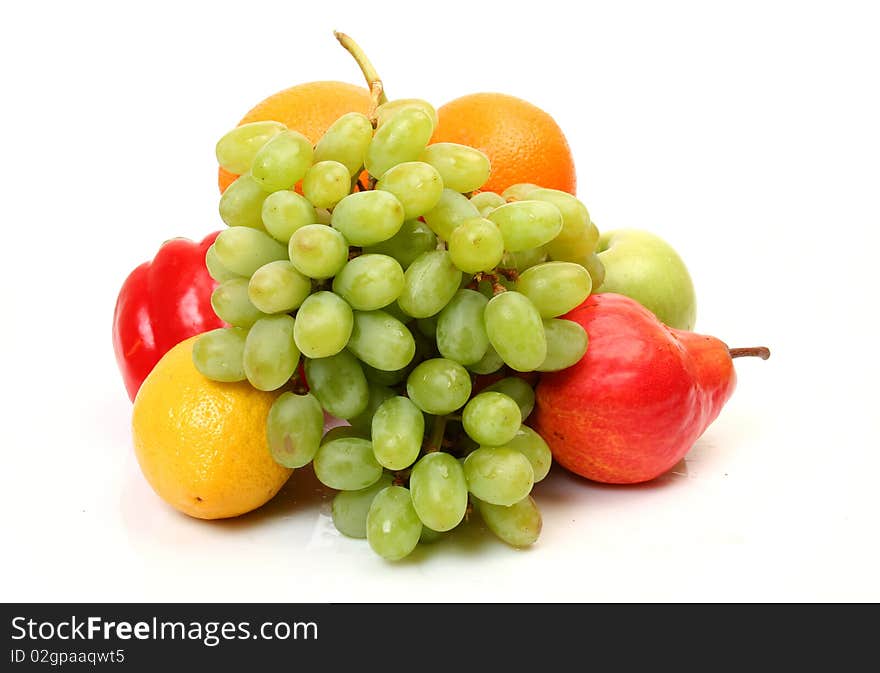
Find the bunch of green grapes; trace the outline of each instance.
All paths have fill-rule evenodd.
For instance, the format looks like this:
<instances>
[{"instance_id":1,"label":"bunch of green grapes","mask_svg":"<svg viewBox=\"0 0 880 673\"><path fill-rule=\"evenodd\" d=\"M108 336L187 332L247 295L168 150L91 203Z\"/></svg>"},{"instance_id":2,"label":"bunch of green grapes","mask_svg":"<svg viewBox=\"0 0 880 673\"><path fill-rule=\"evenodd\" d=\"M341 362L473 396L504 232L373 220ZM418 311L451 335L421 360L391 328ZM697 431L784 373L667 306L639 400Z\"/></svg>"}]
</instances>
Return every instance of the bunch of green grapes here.
<instances>
[{"instance_id":1,"label":"bunch of green grapes","mask_svg":"<svg viewBox=\"0 0 880 673\"><path fill-rule=\"evenodd\" d=\"M489 159L476 149L452 143L429 144L436 118L434 108L422 100L401 100L380 105L373 119L356 112L340 117L314 147L303 135L274 121L239 125L217 143L219 165L240 176L221 197L219 211L227 226L207 252L207 267L219 284L211 300L217 315L231 326L202 334L192 351L196 368L213 381L246 381L261 391L283 390L272 407L267 424L268 445L276 461L292 469L311 464L320 481L339 492L331 505L335 526L348 537L366 538L379 556L395 560L456 527L474 510L499 538L516 547L531 545L540 534L541 516L530 492L550 469L551 455L546 442L525 423L534 404L533 386L516 373L560 370L580 360L589 342L579 324L558 318L584 301L601 280L602 268L595 255L598 233L582 203L568 193L522 184L499 194L478 191L490 175ZM325 414L348 422L324 433Z\"/></svg>"}]
</instances>

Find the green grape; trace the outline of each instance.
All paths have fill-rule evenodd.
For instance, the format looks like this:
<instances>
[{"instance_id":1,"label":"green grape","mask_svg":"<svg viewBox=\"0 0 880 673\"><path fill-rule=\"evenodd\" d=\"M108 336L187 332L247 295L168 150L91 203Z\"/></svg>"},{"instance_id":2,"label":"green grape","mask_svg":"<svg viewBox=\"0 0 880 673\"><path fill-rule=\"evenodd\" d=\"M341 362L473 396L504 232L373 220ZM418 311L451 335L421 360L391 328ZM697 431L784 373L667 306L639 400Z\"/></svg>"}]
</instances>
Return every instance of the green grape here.
<instances>
[{"instance_id":1,"label":"green grape","mask_svg":"<svg viewBox=\"0 0 880 673\"><path fill-rule=\"evenodd\" d=\"M317 214L313 205L303 196L293 191L287 190L281 190L268 195L263 203L261 218L267 232L277 240L286 244L294 233L301 228L317 221Z\"/></svg>"},{"instance_id":2,"label":"green grape","mask_svg":"<svg viewBox=\"0 0 880 673\"><path fill-rule=\"evenodd\" d=\"M367 382L360 365L355 357L345 349L335 355L323 358L307 359L305 363L305 376L311 392L316 396L327 413L337 418L350 419L364 411L369 401L369 391Z\"/></svg>"},{"instance_id":3,"label":"green grape","mask_svg":"<svg viewBox=\"0 0 880 673\"><path fill-rule=\"evenodd\" d=\"M241 175L249 170L256 154L272 137L286 130L286 126L280 122L270 121L259 121L241 125L226 133L217 143L215 150L217 161L222 168L234 174Z\"/></svg>"},{"instance_id":4,"label":"green grape","mask_svg":"<svg viewBox=\"0 0 880 673\"><path fill-rule=\"evenodd\" d=\"M347 348L359 359L371 366L384 371L394 371L405 367L413 358L415 351L415 343L412 335L404 324L384 311L355 311L353 328Z\"/></svg>"},{"instance_id":5,"label":"green grape","mask_svg":"<svg viewBox=\"0 0 880 673\"><path fill-rule=\"evenodd\" d=\"M555 261L564 261L581 263L585 258L593 254L595 249L594 245L589 242L593 235L589 232L585 232L584 235L578 238L563 238L561 235L549 243L545 246L550 258ZM595 230L595 236L598 237L598 230Z\"/></svg>"},{"instance_id":6,"label":"green grape","mask_svg":"<svg viewBox=\"0 0 880 673\"><path fill-rule=\"evenodd\" d=\"M340 491L333 499L331 506L331 513L333 522L338 531L349 537L363 539L367 537L366 528L367 516L374 498L382 490L392 485L394 477L388 473L384 473L377 482L363 489L352 491Z\"/></svg>"},{"instance_id":7,"label":"green grape","mask_svg":"<svg viewBox=\"0 0 880 673\"><path fill-rule=\"evenodd\" d=\"M453 263L448 251L439 250L423 253L409 266L405 273L403 292L398 299L398 304L403 311L414 318L425 318L436 314L448 303L458 290L461 278L461 272Z\"/></svg>"},{"instance_id":8,"label":"green grape","mask_svg":"<svg viewBox=\"0 0 880 673\"><path fill-rule=\"evenodd\" d=\"M213 280L219 283L241 277L222 266L216 255L216 250L213 244L206 251L205 263L209 274Z\"/></svg>"},{"instance_id":9,"label":"green grape","mask_svg":"<svg viewBox=\"0 0 880 673\"><path fill-rule=\"evenodd\" d=\"M531 183L518 183L510 186L502 192L501 196L508 202L524 200L528 199L530 194L534 191L541 188L539 186Z\"/></svg>"},{"instance_id":10,"label":"green grape","mask_svg":"<svg viewBox=\"0 0 880 673\"><path fill-rule=\"evenodd\" d=\"M202 374L211 380L223 382L233 382L242 381L246 378L243 366L243 356L247 331L236 327L215 329L201 334L193 344L192 357L195 368Z\"/></svg>"},{"instance_id":11,"label":"green grape","mask_svg":"<svg viewBox=\"0 0 880 673\"><path fill-rule=\"evenodd\" d=\"M299 132L286 130L273 137L255 154L250 173L266 192L272 192L290 189L304 177L312 163L313 151L311 142Z\"/></svg>"},{"instance_id":12,"label":"green grape","mask_svg":"<svg viewBox=\"0 0 880 673\"><path fill-rule=\"evenodd\" d=\"M347 437L357 437L367 439L369 439L369 432L364 433L361 429L348 425L341 425L332 428L325 433L322 439L321 444L326 443L336 439Z\"/></svg>"},{"instance_id":13,"label":"green grape","mask_svg":"<svg viewBox=\"0 0 880 673\"><path fill-rule=\"evenodd\" d=\"M478 209L481 217L486 217L492 210L505 204L506 202L502 196L494 192L488 191L477 193L468 200Z\"/></svg>"},{"instance_id":14,"label":"green grape","mask_svg":"<svg viewBox=\"0 0 880 673\"><path fill-rule=\"evenodd\" d=\"M499 380L495 382L483 389L486 392L497 392L505 394L516 402L520 409L522 419L524 420L529 416L533 409L535 404L535 394L532 386L523 379L516 376L511 376Z\"/></svg>"},{"instance_id":15,"label":"green grape","mask_svg":"<svg viewBox=\"0 0 880 673\"><path fill-rule=\"evenodd\" d=\"M520 548L529 546L536 542L542 529L542 520L540 512L532 496L527 496L518 502L506 507L477 500L477 509L490 531L504 542L514 547Z\"/></svg>"},{"instance_id":16,"label":"green grape","mask_svg":"<svg viewBox=\"0 0 880 673\"><path fill-rule=\"evenodd\" d=\"M492 221L482 218L473 218L464 221L453 231L449 239L449 252L453 262L458 268L467 273L476 273L482 271L490 271L498 265L504 254L504 239L500 230Z\"/></svg>"},{"instance_id":17,"label":"green grape","mask_svg":"<svg viewBox=\"0 0 880 673\"><path fill-rule=\"evenodd\" d=\"M342 297L356 310L369 311L381 308L393 302L400 296L404 286L404 272L399 263L392 257L380 254L364 254L350 260L338 273L332 283L333 291Z\"/></svg>"},{"instance_id":18,"label":"green grape","mask_svg":"<svg viewBox=\"0 0 880 673\"><path fill-rule=\"evenodd\" d=\"M468 505L468 489L462 466L453 456L444 452L436 451L423 456L412 469L409 486L414 508L423 524L436 531L441 532L451 530L463 520Z\"/></svg>"},{"instance_id":19,"label":"green grape","mask_svg":"<svg viewBox=\"0 0 880 673\"><path fill-rule=\"evenodd\" d=\"M265 313L277 313L288 312L299 307L311 292L311 280L302 274L288 260L277 260L264 265L255 271L250 279L248 287L248 296L252 304L259 310Z\"/></svg>"},{"instance_id":20,"label":"green grape","mask_svg":"<svg viewBox=\"0 0 880 673\"><path fill-rule=\"evenodd\" d=\"M485 278L480 280L477 286L477 291L484 295L489 300L501 292L515 289L515 282L509 280L502 275L499 275L490 280ZM500 291L499 286L502 288Z\"/></svg>"},{"instance_id":21,"label":"green grape","mask_svg":"<svg viewBox=\"0 0 880 673\"><path fill-rule=\"evenodd\" d=\"M444 535L444 533L432 530L427 526L423 524L419 542L419 544L432 544L441 539Z\"/></svg>"},{"instance_id":22,"label":"green grape","mask_svg":"<svg viewBox=\"0 0 880 673\"><path fill-rule=\"evenodd\" d=\"M299 361L300 355L293 338L294 320L289 314L279 314L259 319L249 330L245 343L243 357L244 370L250 384L259 390L270 391L280 388L291 378Z\"/></svg>"},{"instance_id":23,"label":"green grape","mask_svg":"<svg viewBox=\"0 0 880 673\"><path fill-rule=\"evenodd\" d=\"M377 127L381 126L389 120L396 113L405 108L414 108L419 109L424 112L430 117L432 124L432 128L436 128L437 124L437 114L435 108L428 102L421 99L410 98L406 99L397 99L389 101L378 106L377 111Z\"/></svg>"},{"instance_id":24,"label":"green grape","mask_svg":"<svg viewBox=\"0 0 880 673\"><path fill-rule=\"evenodd\" d=\"M384 311L401 322L405 324L411 321L412 317L405 313L400 307L396 301L386 306L382 310Z\"/></svg>"},{"instance_id":25,"label":"green grape","mask_svg":"<svg viewBox=\"0 0 880 673\"><path fill-rule=\"evenodd\" d=\"M306 465L313 459L322 441L324 418L323 410L318 400L311 394L297 395L291 392L284 392L276 399L269 412L267 422L267 439L270 451L275 461L285 467L298 468Z\"/></svg>"},{"instance_id":26,"label":"green grape","mask_svg":"<svg viewBox=\"0 0 880 673\"><path fill-rule=\"evenodd\" d=\"M398 385L405 380L415 363L412 362L404 368L392 371L379 370L364 363L361 363L364 373L368 381L375 384L386 387Z\"/></svg>"},{"instance_id":27,"label":"green grape","mask_svg":"<svg viewBox=\"0 0 880 673\"><path fill-rule=\"evenodd\" d=\"M333 210L331 222L333 227L339 230L352 246L369 246L391 238L399 231L404 221L404 210L397 198L389 192L374 190L352 193L342 199Z\"/></svg>"},{"instance_id":28,"label":"green grape","mask_svg":"<svg viewBox=\"0 0 880 673\"><path fill-rule=\"evenodd\" d=\"M540 371L557 371L568 368L578 362L584 355L588 346L588 337L582 326L575 322L563 319L550 319L544 321L544 328L547 344L547 354L544 361L536 369Z\"/></svg>"},{"instance_id":29,"label":"green grape","mask_svg":"<svg viewBox=\"0 0 880 673\"><path fill-rule=\"evenodd\" d=\"M419 333L430 339L436 339L436 335L439 319L439 313L425 318L420 318L416 320L416 326Z\"/></svg>"},{"instance_id":30,"label":"green grape","mask_svg":"<svg viewBox=\"0 0 880 673\"><path fill-rule=\"evenodd\" d=\"M423 216L426 223L430 228L434 232L441 238L448 241L453 232L460 224L469 219L480 217L480 213L474 205L468 198L453 190L444 188L440 198L436 205Z\"/></svg>"},{"instance_id":31,"label":"green grape","mask_svg":"<svg viewBox=\"0 0 880 673\"><path fill-rule=\"evenodd\" d=\"M463 289L458 291L440 313L436 321L436 339L438 350L444 357L464 365L470 365L479 362L484 356L489 347L489 342L483 318L484 311L488 301L486 297L473 290Z\"/></svg>"},{"instance_id":32,"label":"green grape","mask_svg":"<svg viewBox=\"0 0 880 673\"><path fill-rule=\"evenodd\" d=\"M605 277L605 269L604 265L596 253L593 253L578 261L589 273L592 281L592 292L596 293L600 289Z\"/></svg>"},{"instance_id":33,"label":"green grape","mask_svg":"<svg viewBox=\"0 0 880 673\"><path fill-rule=\"evenodd\" d=\"M335 161L344 165L350 177L357 175L363 165L364 157L373 135L373 129L369 119L362 113L350 112L337 119L327 130L318 142L314 150L314 162Z\"/></svg>"},{"instance_id":34,"label":"green grape","mask_svg":"<svg viewBox=\"0 0 880 673\"><path fill-rule=\"evenodd\" d=\"M472 440L464 431L460 421L454 421L450 418L446 426L452 428L449 432L455 436L454 450L458 460L463 467L467 456L480 447L477 443Z\"/></svg>"},{"instance_id":35,"label":"green grape","mask_svg":"<svg viewBox=\"0 0 880 673\"><path fill-rule=\"evenodd\" d=\"M593 253L594 245L590 241L592 236L589 231L585 231L581 236L569 238L565 237L561 234L555 239L547 244L545 247L550 258L555 261L579 262ZM595 233L598 239L598 229Z\"/></svg>"},{"instance_id":36,"label":"green grape","mask_svg":"<svg viewBox=\"0 0 880 673\"><path fill-rule=\"evenodd\" d=\"M546 261L547 255L545 247L539 247L513 253L508 251L504 255L498 267L508 269L514 269L520 273L542 262Z\"/></svg>"},{"instance_id":37,"label":"green grape","mask_svg":"<svg viewBox=\"0 0 880 673\"><path fill-rule=\"evenodd\" d=\"M490 344L484 356L478 362L467 365L467 369L479 375L487 375L496 372L504 366L504 362L495 350Z\"/></svg>"},{"instance_id":38,"label":"green grape","mask_svg":"<svg viewBox=\"0 0 880 673\"><path fill-rule=\"evenodd\" d=\"M266 315L254 306L248 295L249 279L237 277L226 281L217 286L211 296L211 305L216 315L225 322L236 327L249 328L258 320Z\"/></svg>"},{"instance_id":39,"label":"green grape","mask_svg":"<svg viewBox=\"0 0 880 673\"><path fill-rule=\"evenodd\" d=\"M353 437L335 439L321 444L312 461L315 474L322 483L331 488L347 491L363 489L377 482L383 473L383 468L374 458L372 446L370 440Z\"/></svg>"},{"instance_id":40,"label":"green grape","mask_svg":"<svg viewBox=\"0 0 880 673\"><path fill-rule=\"evenodd\" d=\"M542 246L555 238L562 229L562 215L554 205L543 201L524 200L509 203L494 210L487 217L498 226L504 238L505 248L512 252L518 252Z\"/></svg>"},{"instance_id":41,"label":"green grape","mask_svg":"<svg viewBox=\"0 0 880 673\"><path fill-rule=\"evenodd\" d=\"M437 355L436 343L434 339L426 336L417 329L410 329L416 344L416 353L409 366L411 369L424 360Z\"/></svg>"},{"instance_id":42,"label":"green grape","mask_svg":"<svg viewBox=\"0 0 880 673\"><path fill-rule=\"evenodd\" d=\"M417 107L404 107L393 114L377 129L365 155L364 165L371 176L379 178L392 167L404 162L415 161L425 148L433 132L434 125L430 116Z\"/></svg>"},{"instance_id":43,"label":"green grape","mask_svg":"<svg viewBox=\"0 0 880 673\"><path fill-rule=\"evenodd\" d=\"M324 224L310 224L296 230L290 239L288 250L289 259L296 269L306 276L316 279L325 279L335 276L348 261L349 247L345 237L338 231Z\"/></svg>"},{"instance_id":44,"label":"green grape","mask_svg":"<svg viewBox=\"0 0 880 673\"><path fill-rule=\"evenodd\" d=\"M258 268L272 261L288 259L288 253L284 246L262 231L245 227L235 227L220 232L214 243L217 260L229 271L243 277L249 278Z\"/></svg>"},{"instance_id":45,"label":"green grape","mask_svg":"<svg viewBox=\"0 0 880 673\"><path fill-rule=\"evenodd\" d=\"M316 207L331 209L343 198L349 194L351 187L351 177L345 165L336 161L321 161L314 164L308 171L303 179L302 188L304 196Z\"/></svg>"},{"instance_id":46,"label":"green grape","mask_svg":"<svg viewBox=\"0 0 880 673\"><path fill-rule=\"evenodd\" d=\"M542 319L537 309L526 296L514 291L508 291L493 297L487 304L484 315L487 332L490 342L505 363L513 369L522 372L535 370L545 359L547 352L546 340Z\"/></svg>"},{"instance_id":47,"label":"green grape","mask_svg":"<svg viewBox=\"0 0 880 673\"><path fill-rule=\"evenodd\" d=\"M326 358L337 354L347 345L353 326L353 313L351 307L340 297L330 291L319 291L307 297L297 311L294 333L295 342L303 355L309 358Z\"/></svg>"},{"instance_id":48,"label":"green grape","mask_svg":"<svg viewBox=\"0 0 880 673\"><path fill-rule=\"evenodd\" d=\"M510 506L526 497L532 489L534 476L530 462L521 452L505 447L481 447L468 455L464 462L464 470L470 492L479 499L497 505Z\"/></svg>"},{"instance_id":49,"label":"green grape","mask_svg":"<svg viewBox=\"0 0 880 673\"><path fill-rule=\"evenodd\" d=\"M552 456L550 448L539 434L526 425L522 425L512 439L503 446L518 451L526 457L532 467L535 483L539 482L544 479L549 472L552 462Z\"/></svg>"},{"instance_id":50,"label":"green grape","mask_svg":"<svg viewBox=\"0 0 880 673\"><path fill-rule=\"evenodd\" d=\"M583 203L569 193L552 189L539 189L529 193L529 199L543 201L554 204L561 212L563 219L563 227L557 237L546 246L552 260L565 261L576 261L594 252L599 239L599 232L595 225L591 222L589 214Z\"/></svg>"},{"instance_id":51,"label":"green grape","mask_svg":"<svg viewBox=\"0 0 880 673\"><path fill-rule=\"evenodd\" d=\"M462 407L470 397L471 387L471 379L466 369L458 363L444 358L433 358L425 361L416 366L407 379L407 393L410 399L423 411L429 414L440 415L448 414Z\"/></svg>"},{"instance_id":52,"label":"green grape","mask_svg":"<svg viewBox=\"0 0 880 673\"><path fill-rule=\"evenodd\" d=\"M589 296L592 286L591 278L587 270L581 265L569 262L547 262L531 267L521 274L516 284L517 291L527 296L538 309L542 318L552 318L566 313L578 306Z\"/></svg>"},{"instance_id":53,"label":"green grape","mask_svg":"<svg viewBox=\"0 0 880 673\"><path fill-rule=\"evenodd\" d=\"M445 186L457 192L468 193L480 188L488 180L490 172L490 162L488 157L482 152L474 148L464 145L446 142L430 144L422 154L420 160L432 165L439 173Z\"/></svg>"},{"instance_id":54,"label":"green grape","mask_svg":"<svg viewBox=\"0 0 880 673\"><path fill-rule=\"evenodd\" d=\"M387 560L395 561L403 558L410 554L419 542L423 526L414 508L409 490L401 486L392 485L380 491L374 498L367 515L366 530L367 539L374 552Z\"/></svg>"},{"instance_id":55,"label":"green grape","mask_svg":"<svg viewBox=\"0 0 880 673\"><path fill-rule=\"evenodd\" d=\"M425 423L423 414L410 399L400 396L393 396L382 402L373 415L371 426L371 437L375 456L378 462L386 468L392 470L403 470L414 463L420 452L424 434Z\"/></svg>"},{"instance_id":56,"label":"green grape","mask_svg":"<svg viewBox=\"0 0 880 673\"><path fill-rule=\"evenodd\" d=\"M394 195L404 208L404 215L407 220L418 218L433 208L438 203L445 185L437 170L431 165L421 162L404 162L389 169L376 184L376 189L386 191Z\"/></svg>"},{"instance_id":57,"label":"green grape","mask_svg":"<svg viewBox=\"0 0 880 673\"><path fill-rule=\"evenodd\" d=\"M220 217L226 225L232 227L239 226L248 227L263 231L264 227L261 213L267 194L260 185L248 173L237 178L222 194L219 203L219 209Z\"/></svg>"},{"instance_id":58,"label":"green grape","mask_svg":"<svg viewBox=\"0 0 880 673\"><path fill-rule=\"evenodd\" d=\"M316 223L331 226L332 214L330 210L323 208L315 208L316 216Z\"/></svg>"},{"instance_id":59,"label":"green grape","mask_svg":"<svg viewBox=\"0 0 880 673\"><path fill-rule=\"evenodd\" d=\"M503 393L491 391L480 393L472 398L465 406L462 415L462 423L465 431L477 444L492 446L499 446L505 444L515 436L523 420L517 402Z\"/></svg>"},{"instance_id":60,"label":"green grape","mask_svg":"<svg viewBox=\"0 0 880 673\"><path fill-rule=\"evenodd\" d=\"M365 253L385 254L396 259L404 270L424 252L435 250L437 245L437 237L426 224L418 220L406 220L396 234L385 241L364 248Z\"/></svg>"},{"instance_id":61,"label":"green grape","mask_svg":"<svg viewBox=\"0 0 880 673\"><path fill-rule=\"evenodd\" d=\"M395 392L386 386L373 383L369 383L368 390L368 402L364 410L358 415L348 419L350 424L359 432L364 436L369 437L371 433L372 420L376 412L383 402L395 396Z\"/></svg>"}]
</instances>

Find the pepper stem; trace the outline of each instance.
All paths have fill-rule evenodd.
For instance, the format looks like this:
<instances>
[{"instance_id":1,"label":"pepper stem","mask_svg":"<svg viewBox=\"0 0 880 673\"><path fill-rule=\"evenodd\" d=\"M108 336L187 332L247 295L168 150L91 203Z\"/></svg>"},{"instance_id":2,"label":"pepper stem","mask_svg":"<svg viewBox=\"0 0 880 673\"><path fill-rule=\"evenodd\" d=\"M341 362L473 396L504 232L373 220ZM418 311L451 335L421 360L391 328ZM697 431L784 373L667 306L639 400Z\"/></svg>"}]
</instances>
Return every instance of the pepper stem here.
<instances>
[{"instance_id":1,"label":"pepper stem","mask_svg":"<svg viewBox=\"0 0 880 673\"><path fill-rule=\"evenodd\" d=\"M740 357L758 357L766 361L770 356L770 349L762 346L760 347L736 348L728 349L729 354L732 359Z\"/></svg>"},{"instance_id":2,"label":"pepper stem","mask_svg":"<svg viewBox=\"0 0 880 673\"><path fill-rule=\"evenodd\" d=\"M344 33L338 31L334 31L334 35L339 42L352 56L360 68L369 87L371 94L372 102L369 116L372 122L375 120L376 108L380 105L388 101L381 78L364 51L351 37Z\"/></svg>"}]
</instances>

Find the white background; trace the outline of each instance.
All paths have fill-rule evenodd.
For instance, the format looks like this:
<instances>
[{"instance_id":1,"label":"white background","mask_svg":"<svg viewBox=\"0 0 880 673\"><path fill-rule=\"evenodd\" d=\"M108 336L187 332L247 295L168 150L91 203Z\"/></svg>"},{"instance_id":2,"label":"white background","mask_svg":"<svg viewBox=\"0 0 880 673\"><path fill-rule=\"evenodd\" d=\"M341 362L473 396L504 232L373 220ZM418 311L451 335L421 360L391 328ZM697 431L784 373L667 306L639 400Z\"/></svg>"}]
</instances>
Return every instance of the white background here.
<instances>
[{"instance_id":1,"label":"white background","mask_svg":"<svg viewBox=\"0 0 880 673\"><path fill-rule=\"evenodd\" d=\"M874 2L487 3L241 2L232 3L6 3L0 21L3 94L0 134L3 395L0 480L3 543L0 600L505 601L880 601L878 522L878 266L880 174L879 21ZM493 90L525 97L555 115L576 154L579 193L602 230L628 226L650 229L673 243L690 267L699 296L698 329L738 346L766 344L774 351L768 362L738 360L739 387L730 403L675 472L652 484L629 488L599 486L557 471L535 490L544 513L544 533L534 549L516 553L477 529L398 564L382 562L362 543L337 536L309 469L299 470L277 501L240 520L210 523L191 520L165 507L141 478L130 445L130 405L114 362L109 332L116 293L127 273L173 235L198 238L219 227L213 143L257 101L289 85L320 78L359 82L359 71L331 36L333 28L351 33L371 55L392 97L425 97L439 104L466 93Z\"/></svg>"}]
</instances>

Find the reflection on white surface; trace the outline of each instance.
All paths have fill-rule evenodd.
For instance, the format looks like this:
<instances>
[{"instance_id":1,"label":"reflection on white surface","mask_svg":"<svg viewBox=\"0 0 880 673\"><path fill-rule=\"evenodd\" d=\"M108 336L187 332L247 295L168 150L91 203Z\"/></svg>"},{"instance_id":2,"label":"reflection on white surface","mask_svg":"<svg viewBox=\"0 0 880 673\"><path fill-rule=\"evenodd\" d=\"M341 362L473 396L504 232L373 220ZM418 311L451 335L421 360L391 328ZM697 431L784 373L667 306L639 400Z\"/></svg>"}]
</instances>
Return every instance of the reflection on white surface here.
<instances>
[{"instance_id":1,"label":"reflection on white surface","mask_svg":"<svg viewBox=\"0 0 880 673\"><path fill-rule=\"evenodd\" d=\"M652 483L630 486L601 485L573 476L557 466L533 491L544 517L542 536L531 550L513 550L494 538L477 518L433 544L421 546L403 562L389 563L376 556L365 541L346 538L336 531L329 516L330 490L318 483L309 467L296 470L287 485L264 508L233 520L209 521L194 520L168 507L152 492L134 460L126 415L131 407L120 402L93 419L99 441L79 445L78 454L69 456L68 479L56 481L53 497L32 501L25 517L12 517L8 535L19 543L6 559L7 577L40 577L39 583L6 581L7 600L34 600L36 595L55 600L198 601L564 601L671 600L786 600L878 596L878 588L858 578L871 576L878 549L866 531L875 514L868 489L835 490L836 480L827 480L823 462L807 459L832 442L828 429L805 439L792 455L790 417L761 414L760 409L771 406L775 378L785 374L769 370L760 382L742 375L740 391L683 462ZM851 441L866 430L850 425ZM849 573L827 571L843 563ZM28 457L37 471L39 453ZM89 472L80 465L102 466ZM57 572L60 557L66 572Z\"/></svg>"},{"instance_id":2,"label":"reflection on white surface","mask_svg":"<svg viewBox=\"0 0 880 673\"><path fill-rule=\"evenodd\" d=\"M545 518L541 540L531 550L513 550L494 538L476 517L431 545L422 545L407 559L393 564L376 557L365 541L347 538L334 529L328 506L334 492L320 484L309 467L298 469L277 496L260 510L228 521L199 521L176 512L155 497L132 460L120 504L129 544L162 577L177 572L186 579L185 595L204 596L215 581L217 595L238 598L335 601L350 600L465 600L476 591L486 591L496 600L526 600L565 599L548 581L548 573L574 565L588 567L597 557L629 554L634 546L641 556L681 546L730 544L730 540L710 533L715 526L704 516L713 509L687 507L696 480L685 461L651 484L621 487L591 483L554 466L550 475L533 490ZM700 445L693 451L696 461L701 454ZM304 571L310 581L301 581ZM163 595L168 588L156 587Z\"/></svg>"}]
</instances>

